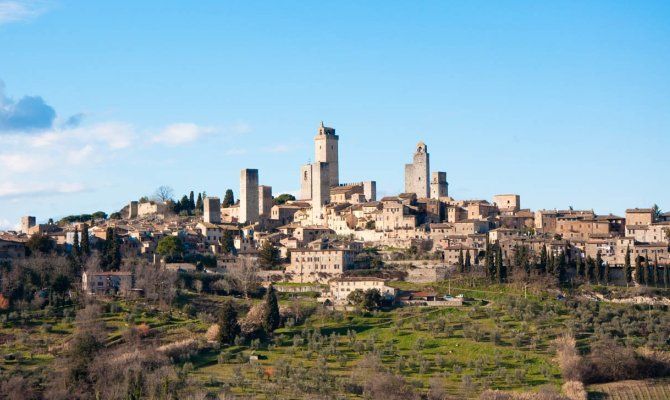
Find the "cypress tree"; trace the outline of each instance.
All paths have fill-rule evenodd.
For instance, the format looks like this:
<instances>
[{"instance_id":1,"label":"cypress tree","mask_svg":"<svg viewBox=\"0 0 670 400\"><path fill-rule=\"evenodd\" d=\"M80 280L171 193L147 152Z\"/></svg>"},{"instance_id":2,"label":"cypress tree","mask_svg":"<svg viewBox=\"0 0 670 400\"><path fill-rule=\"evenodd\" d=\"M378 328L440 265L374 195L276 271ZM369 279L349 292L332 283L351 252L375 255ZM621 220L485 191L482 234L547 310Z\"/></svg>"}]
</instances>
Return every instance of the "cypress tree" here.
<instances>
[{"instance_id":1,"label":"cypress tree","mask_svg":"<svg viewBox=\"0 0 670 400\"><path fill-rule=\"evenodd\" d=\"M190 191L189 198L189 210L191 211L195 211L196 205L195 201L194 192L192 191Z\"/></svg>"},{"instance_id":2,"label":"cypress tree","mask_svg":"<svg viewBox=\"0 0 670 400\"><path fill-rule=\"evenodd\" d=\"M645 277L645 281L648 286L650 286L654 285L653 277L650 266L648 254L646 258L645 256L645 261L643 269L644 269L646 275Z\"/></svg>"},{"instance_id":3,"label":"cypress tree","mask_svg":"<svg viewBox=\"0 0 670 400\"><path fill-rule=\"evenodd\" d=\"M459 268L459 270L462 274L464 271L465 264L464 261L464 257L462 247L461 248L459 251L458 262Z\"/></svg>"},{"instance_id":4,"label":"cypress tree","mask_svg":"<svg viewBox=\"0 0 670 400\"><path fill-rule=\"evenodd\" d=\"M552 275L554 274L555 258L553 252L549 254L547 265L547 273L551 274Z\"/></svg>"},{"instance_id":5,"label":"cypress tree","mask_svg":"<svg viewBox=\"0 0 670 400\"><path fill-rule=\"evenodd\" d=\"M564 251L561 251L557 257L556 276L560 284L566 281L567 274L566 267L566 256Z\"/></svg>"},{"instance_id":6,"label":"cypress tree","mask_svg":"<svg viewBox=\"0 0 670 400\"><path fill-rule=\"evenodd\" d=\"M81 253L85 255L89 255L90 253L89 232L89 228L87 223L84 223L82 227L81 239L80 243L81 249Z\"/></svg>"},{"instance_id":7,"label":"cypress tree","mask_svg":"<svg viewBox=\"0 0 670 400\"><path fill-rule=\"evenodd\" d=\"M586 282L590 284L593 277L593 267L595 263L593 259L589 256L587 256L585 268L586 278L585 276Z\"/></svg>"},{"instance_id":8,"label":"cypress tree","mask_svg":"<svg viewBox=\"0 0 670 400\"><path fill-rule=\"evenodd\" d=\"M502 256L502 250L498 245L498 248L496 252L496 258L495 262L496 266L496 274L498 281L498 283L502 284L504 282L505 278L505 274Z\"/></svg>"},{"instance_id":9,"label":"cypress tree","mask_svg":"<svg viewBox=\"0 0 670 400\"><path fill-rule=\"evenodd\" d=\"M264 303L264 311L265 313L263 323L264 330L269 334L278 328L280 324L280 317L277 297L276 292L273 285L269 285L268 289L265 296Z\"/></svg>"},{"instance_id":10,"label":"cypress tree","mask_svg":"<svg viewBox=\"0 0 670 400\"><path fill-rule=\"evenodd\" d=\"M219 316L219 328L220 326L219 335L220 341L225 344L232 344L240 332L240 325L239 327L237 312L231 300L228 300L223 303Z\"/></svg>"},{"instance_id":11,"label":"cypress tree","mask_svg":"<svg viewBox=\"0 0 670 400\"><path fill-rule=\"evenodd\" d=\"M80 253L79 232L77 227L75 227L72 248L72 253L73 257L78 258L79 258Z\"/></svg>"},{"instance_id":12,"label":"cypress tree","mask_svg":"<svg viewBox=\"0 0 670 400\"><path fill-rule=\"evenodd\" d=\"M670 274L668 270L668 264L666 263L663 268L663 277L664 287L667 288L670 284Z\"/></svg>"},{"instance_id":13,"label":"cypress tree","mask_svg":"<svg viewBox=\"0 0 670 400\"><path fill-rule=\"evenodd\" d=\"M659 274L658 256L656 254L653 269L653 276L654 284L658 286L660 285Z\"/></svg>"},{"instance_id":14,"label":"cypress tree","mask_svg":"<svg viewBox=\"0 0 670 400\"><path fill-rule=\"evenodd\" d=\"M636 280L638 284L643 285L645 282L645 274L644 274L640 256L637 256L635 260L636 276Z\"/></svg>"},{"instance_id":15,"label":"cypress tree","mask_svg":"<svg viewBox=\"0 0 670 400\"><path fill-rule=\"evenodd\" d=\"M464 268L465 271L470 272L471 268L471 257L469 249L468 251L466 251L465 259Z\"/></svg>"},{"instance_id":16,"label":"cypress tree","mask_svg":"<svg viewBox=\"0 0 670 400\"><path fill-rule=\"evenodd\" d=\"M235 203L233 191L231 189L227 189L225 193L224 198L222 202L222 206L224 207L228 207L234 205Z\"/></svg>"},{"instance_id":17,"label":"cypress tree","mask_svg":"<svg viewBox=\"0 0 670 400\"><path fill-rule=\"evenodd\" d=\"M204 207L203 198L201 193L199 193L197 198L196 205L195 204L196 211L199 211L200 213L204 212Z\"/></svg>"},{"instance_id":18,"label":"cypress tree","mask_svg":"<svg viewBox=\"0 0 670 400\"><path fill-rule=\"evenodd\" d=\"M631 269L630 248L631 247L627 246L625 257L624 266L624 278L627 286L631 281Z\"/></svg>"},{"instance_id":19,"label":"cypress tree","mask_svg":"<svg viewBox=\"0 0 670 400\"><path fill-rule=\"evenodd\" d=\"M602 283L602 274L603 276L602 270L603 262L602 258L601 253L602 252L598 251L596 257L595 264L596 272L595 270L597 283L600 284Z\"/></svg>"},{"instance_id":20,"label":"cypress tree","mask_svg":"<svg viewBox=\"0 0 670 400\"><path fill-rule=\"evenodd\" d=\"M542 273L546 273L548 259L547 248L546 250L546 245L542 245L540 257L540 270Z\"/></svg>"},{"instance_id":21,"label":"cypress tree","mask_svg":"<svg viewBox=\"0 0 670 400\"><path fill-rule=\"evenodd\" d=\"M584 267L582 258L581 253L576 257L575 262L576 275L579 276L583 277L584 275Z\"/></svg>"}]
</instances>

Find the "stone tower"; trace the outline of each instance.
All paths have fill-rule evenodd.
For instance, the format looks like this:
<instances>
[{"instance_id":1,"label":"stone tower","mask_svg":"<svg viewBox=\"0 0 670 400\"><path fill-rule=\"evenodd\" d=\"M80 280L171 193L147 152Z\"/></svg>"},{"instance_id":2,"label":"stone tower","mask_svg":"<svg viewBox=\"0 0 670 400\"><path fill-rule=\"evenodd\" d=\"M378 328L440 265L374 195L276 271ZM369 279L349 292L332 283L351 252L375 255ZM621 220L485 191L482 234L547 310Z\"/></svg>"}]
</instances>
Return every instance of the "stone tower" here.
<instances>
[{"instance_id":1,"label":"stone tower","mask_svg":"<svg viewBox=\"0 0 670 400\"><path fill-rule=\"evenodd\" d=\"M21 231L24 233L28 234L30 229L36 225L36 218L33 216L23 216L21 219Z\"/></svg>"},{"instance_id":2,"label":"stone tower","mask_svg":"<svg viewBox=\"0 0 670 400\"><path fill-rule=\"evenodd\" d=\"M219 197L205 197L203 204L203 218L204 222L209 223L217 224L221 223L221 203Z\"/></svg>"},{"instance_id":3,"label":"stone tower","mask_svg":"<svg viewBox=\"0 0 670 400\"><path fill-rule=\"evenodd\" d=\"M444 197L448 196L448 189L447 176L446 172L438 171L431 174L430 191L430 198L435 199L439 199L440 197Z\"/></svg>"},{"instance_id":4,"label":"stone tower","mask_svg":"<svg viewBox=\"0 0 670 400\"><path fill-rule=\"evenodd\" d=\"M272 186L261 185L258 187L259 191L259 216L265 216L269 217L270 215L273 204Z\"/></svg>"},{"instance_id":5,"label":"stone tower","mask_svg":"<svg viewBox=\"0 0 670 400\"><path fill-rule=\"evenodd\" d=\"M300 188L301 188L300 193L300 200L308 200L312 198L312 164L306 164L301 167L301 171L300 175L301 179Z\"/></svg>"},{"instance_id":6,"label":"stone tower","mask_svg":"<svg viewBox=\"0 0 670 400\"><path fill-rule=\"evenodd\" d=\"M259 221L259 187L259 178L257 169L242 169L240 175L240 200L238 221L241 223L254 223Z\"/></svg>"},{"instance_id":7,"label":"stone tower","mask_svg":"<svg viewBox=\"0 0 670 400\"><path fill-rule=\"evenodd\" d=\"M422 142L418 142L413 158L413 164L405 164L405 193L415 193L418 198L427 198L430 196L429 177L430 173L429 156L427 150L427 146Z\"/></svg>"},{"instance_id":8,"label":"stone tower","mask_svg":"<svg viewBox=\"0 0 670 400\"><path fill-rule=\"evenodd\" d=\"M131 219L136 218L138 215L138 201L132 201L129 203L128 218Z\"/></svg>"},{"instance_id":9,"label":"stone tower","mask_svg":"<svg viewBox=\"0 0 670 400\"><path fill-rule=\"evenodd\" d=\"M323 206L329 202L330 198L330 188L329 184L330 172L330 163L322 162L317 162L312 164L312 195L311 199L312 211L312 217L315 222L323 218Z\"/></svg>"},{"instance_id":10,"label":"stone tower","mask_svg":"<svg viewBox=\"0 0 670 400\"><path fill-rule=\"evenodd\" d=\"M335 133L335 129L330 127L325 127L322 121L317 135L314 139L315 149L315 162L324 162L329 164L329 186L339 186L338 145L339 138Z\"/></svg>"}]
</instances>

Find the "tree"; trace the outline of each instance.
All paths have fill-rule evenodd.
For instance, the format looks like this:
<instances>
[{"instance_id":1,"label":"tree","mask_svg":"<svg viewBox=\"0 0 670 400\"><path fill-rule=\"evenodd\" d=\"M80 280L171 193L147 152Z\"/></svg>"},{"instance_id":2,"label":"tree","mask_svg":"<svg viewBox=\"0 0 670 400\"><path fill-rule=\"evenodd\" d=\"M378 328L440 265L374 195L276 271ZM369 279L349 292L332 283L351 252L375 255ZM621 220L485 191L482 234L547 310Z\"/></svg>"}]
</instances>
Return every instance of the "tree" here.
<instances>
[{"instance_id":1,"label":"tree","mask_svg":"<svg viewBox=\"0 0 670 400\"><path fill-rule=\"evenodd\" d=\"M232 233L228 230L224 230L221 240L222 251L225 253L230 253L234 251L235 250L234 243L234 239Z\"/></svg>"},{"instance_id":2,"label":"tree","mask_svg":"<svg viewBox=\"0 0 670 400\"><path fill-rule=\"evenodd\" d=\"M659 206L657 204L653 204L652 209L653 213L653 217L654 221L659 221L663 213Z\"/></svg>"},{"instance_id":3,"label":"tree","mask_svg":"<svg viewBox=\"0 0 670 400\"><path fill-rule=\"evenodd\" d=\"M274 198L274 204L276 205L280 205L284 204L289 201L294 201L296 200L295 196L294 196L290 194L280 194L280 195Z\"/></svg>"},{"instance_id":4,"label":"tree","mask_svg":"<svg viewBox=\"0 0 670 400\"><path fill-rule=\"evenodd\" d=\"M229 207L235 204L234 195L232 190L231 189L227 189L224 196L222 203L223 208L224 207Z\"/></svg>"},{"instance_id":5,"label":"tree","mask_svg":"<svg viewBox=\"0 0 670 400\"><path fill-rule=\"evenodd\" d=\"M238 320L238 315L232 300L225 300L219 314L219 339L221 343L228 344L232 344L237 336L240 334L240 326Z\"/></svg>"},{"instance_id":6,"label":"tree","mask_svg":"<svg viewBox=\"0 0 670 400\"><path fill-rule=\"evenodd\" d=\"M158 200L164 203L165 202L172 199L174 195L174 191L171 187L163 185L157 188L154 194L154 197Z\"/></svg>"},{"instance_id":7,"label":"tree","mask_svg":"<svg viewBox=\"0 0 670 400\"><path fill-rule=\"evenodd\" d=\"M493 282L495 278L495 265L494 260L493 247L488 240L487 236L485 255L485 265L486 273Z\"/></svg>"},{"instance_id":8,"label":"tree","mask_svg":"<svg viewBox=\"0 0 670 400\"><path fill-rule=\"evenodd\" d=\"M625 257L624 266L624 277L627 287L631 280L631 260L630 256L631 256L630 248L631 247L627 246Z\"/></svg>"},{"instance_id":9,"label":"tree","mask_svg":"<svg viewBox=\"0 0 670 400\"><path fill-rule=\"evenodd\" d=\"M201 193L198 193L197 202L196 200L195 208L197 212L202 213L204 212L204 206L203 197Z\"/></svg>"},{"instance_id":10,"label":"tree","mask_svg":"<svg viewBox=\"0 0 670 400\"><path fill-rule=\"evenodd\" d=\"M365 300L365 296L363 290L359 289L355 289L354 291L350 292L347 296L347 300L348 300L350 304L357 306L362 305Z\"/></svg>"},{"instance_id":11,"label":"tree","mask_svg":"<svg viewBox=\"0 0 670 400\"><path fill-rule=\"evenodd\" d=\"M183 243L179 237L175 236L165 236L159 240L156 248L156 252L161 255L165 257L169 260L177 259L181 257L185 251Z\"/></svg>"},{"instance_id":12,"label":"tree","mask_svg":"<svg viewBox=\"0 0 670 400\"><path fill-rule=\"evenodd\" d=\"M471 257L469 249L466 253L464 265L464 270L469 272L471 268Z\"/></svg>"},{"instance_id":13,"label":"tree","mask_svg":"<svg viewBox=\"0 0 670 400\"><path fill-rule=\"evenodd\" d=\"M89 255L90 253L89 233L89 229L88 224L84 223L82 227L81 240L80 247L81 245L81 253L85 255Z\"/></svg>"},{"instance_id":14,"label":"tree","mask_svg":"<svg viewBox=\"0 0 670 400\"><path fill-rule=\"evenodd\" d=\"M464 273L465 266L463 250L462 251L462 247L459 251L458 260L459 271L462 273Z\"/></svg>"},{"instance_id":15,"label":"tree","mask_svg":"<svg viewBox=\"0 0 670 400\"><path fill-rule=\"evenodd\" d=\"M595 265L596 271L595 270L596 275L596 279L598 284L601 284L602 280L603 271L602 270L603 263L602 256L600 251L598 251L596 257Z\"/></svg>"},{"instance_id":16,"label":"tree","mask_svg":"<svg viewBox=\"0 0 670 400\"><path fill-rule=\"evenodd\" d=\"M576 275L579 276L583 277L584 275L584 265L581 254L580 252L575 259L575 263Z\"/></svg>"},{"instance_id":17,"label":"tree","mask_svg":"<svg viewBox=\"0 0 670 400\"><path fill-rule=\"evenodd\" d=\"M189 208L191 211L195 211L196 205L195 201L194 192L192 191L190 191L189 198Z\"/></svg>"},{"instance_id":18,"label":"tree","mask_svg":"<svg viewBox=\"0 0 670 400\"><path fill-rule=\"evenodd\" d=\"M273 285L269 285L269 286L265 295L264 304L264 310L263 327L265 331L269 334L273 332L279 327L280 323L280 317L277 297L276 292Z\"/></svg>"},{"instance_id":19,"label":"tree","mask_svg":"<svg viewBox=\"0 0 670 400\"><path fill-rule=\"evenodd\" d=\"M666 263L663 268L663 277L664 287L667 288L670 284L670 276L669 265Z\"/></svg>"},{"instance_id":20,"label":"tree","mask_svg":"<svg viewBox=\"0 0 670 400\"><path fill-rule=\"evenodd\" d=\"M566 261L566 255L564 251L561 251L557 258L555 271L559 284L563 283L567 280Z\"/></svg>"},{"instance_id":21,"label":"tree","mask_svg":"<svg viewBox=\"0 0 670 400\"><path fill-rule=\"evenodd\" d=\"M637 256L635 260L635 271L636 279L637 283L641 285L644 284L645 280L644 281L645 276L642 265L642 258L641 256Z\"/></svg>"},{"instance_id":22,"label":"tree","mask_svg":"<svg viewBox=\"0 0 670 400\"><path fill-rule=\"evenodd\" d=\"M266 269L274 269L278 265L280 261L279 256L279 250L268 241L265 241L261 247L259 254L259 260L261 268Z\"/></svg>"},{"instance_id":23,"label":"tree","mask_svg":"<svg viewBox=\"0 0 670 400\"><path fill-rule=\"evenodd\" d=\"M655 257L653 269L653 280L655 285L659 285L660 283L659 277L659 273L658 256L656 255Z\"/></svg>"},{"instance_id":24,"label":"tree","mask_svg":"<svg viewBox=\"0 0 670 400\"><path fill-rule=\"evenodd\" d=\"M586 282L590 284L593 278L593 277L595 262L591 256L587 256L586 261L585 271L586 275Z\"/></svg>"},{"instance_id":25,"label":"tree","mask_svg":"<svg viewBox=\"0 0 670 400\"><path fill-rule=\"evenodd\" d=\"M545 245L543 245L541 249L540 258L540 269L542 273L545 273L547 268L548 257L547 250Z\"/></svg>"},{"instance_id":26,"label":"tree","mask_svg":"<svg viewBox=\"0 0 670 400\"><path fill-rule=\"evenodd\" d=\"M121 264L120 243L120 239L116 235L115 231L113 227L108 227L106 231L106 238L104 250L101 262L101 268L106 271L113 270L118 270Z\"/></svg>"},{"instance_id":27,"label":"tree","mask_svg":"<svg viewBox=\"0 0 670 400\"><path fill-rule=\"evenodd\" d=\"M79 232L77 227L75 227L72 248L72 256L79 259L80 253Z\"/></svg>"},{"instance_id":28,"label":"tree","mask_svg":"<svg viewBox=\"0 0 670 400\"><path fill-rule=\"evenodd\" d=\"M362 305L365 309L369 311L380 307L382 302L382 298L381 294L378 289L367 289L364 294L364 300Z\"/></svg>"},{"instance_id":29,"label":"tree","mask_svg":"<svg viewBox=\"0 0 670 400\"><path fill-rule=\"evenodd\" d=\"M46 254L51 252L55 247L55 242L48 236L44 234L38 233L34 233L25 244L30 253L39 253Z\"/></svg>"},{"instance_id":30,"label":"tree","mask_svg":"<svg viewBox=\"0 0 670 400\"><path fill-rule=\"evenodd\" d=\"M650 286L654 285L653 277L652 272L650 266L648 254L646 258L645 256L644 270L645 274L645 279L646 285Z\"/></svg>"},{"instance_id":31,"label":"tree","mask_svg":"<svg viewBox=\"0 0 670 400\"><path fill-rule=\"evenodd\" d=\"M188 213L190 213L190 203L189 198L185 195L183 195L179 203L180 212L181 211L185 211Z\"/></svg>"},{"instance_id":32,"label":"tree","mask_svg":"<svg viewBox=\"0 0 670 400\"><path fill-rule=\"evenodd\" d=\"M500 284L504 283L505 279L505 268L503 264L502 254L502 250L499 245L498 248L496 252L496 258L495 262L496 266L496 275Z\"/></svg>"},{"instance_id":33,"label":"tree","mask_svg":"<svg viewBox=\"0 0 670 400\"><path fill-rule=\"evenodd\" d=\"M246 259L242 259L240 264L234 268L229 269L229 273L234 281L236 290L244 294L245 298L249 298L249 293L257 288L260 282L260 279L258 275L258 267L254 264Z\"/></svg>"}]
</instances>

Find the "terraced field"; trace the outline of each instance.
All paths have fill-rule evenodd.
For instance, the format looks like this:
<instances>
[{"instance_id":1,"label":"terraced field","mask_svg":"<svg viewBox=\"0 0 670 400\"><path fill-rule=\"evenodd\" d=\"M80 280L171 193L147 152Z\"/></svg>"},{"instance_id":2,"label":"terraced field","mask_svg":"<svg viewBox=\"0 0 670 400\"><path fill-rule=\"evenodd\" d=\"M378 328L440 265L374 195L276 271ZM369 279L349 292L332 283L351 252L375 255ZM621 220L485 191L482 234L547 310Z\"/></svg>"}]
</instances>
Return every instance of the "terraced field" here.
<instances>
[{"instance_id":1,"label":"terraced field","mask_svg":"<svg viewBox=\"0 0 670 400\"><path fill-rule=\"evenodd\" d=\"M588 398L596 400L661 400L670 399L670 379L665 378L663 379L658 379L635 381L623 381L605 384L593 385L589 387L590 394Z\"/></svg>"}]
</instances>

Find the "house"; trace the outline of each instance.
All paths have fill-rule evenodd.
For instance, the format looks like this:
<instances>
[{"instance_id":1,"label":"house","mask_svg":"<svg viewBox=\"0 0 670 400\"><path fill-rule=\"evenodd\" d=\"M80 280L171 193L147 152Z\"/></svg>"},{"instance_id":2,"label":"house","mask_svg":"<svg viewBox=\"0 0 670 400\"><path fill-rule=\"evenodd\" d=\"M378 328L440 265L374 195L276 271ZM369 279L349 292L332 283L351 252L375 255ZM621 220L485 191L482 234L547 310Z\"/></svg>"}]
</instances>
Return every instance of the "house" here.
<instances>
[{"instance_id":1,"label":"house","mask_svg":"<svg viewBox=\"0 0 670 400\"><path fill-rule=\"evenodd\" d=\"M330 290L329 295L330 300L335 304L346 304L350 293L356 290L360 290L364 292L368 290L375 289L379 291L383 299L391 302L395 299L396 289L391 287L387 286L384 279L373 277L342 277L329 280L329 286Z\"/></svg>"},{"instance_id":2,"label":"house","mask_svg":"<svg viewBox=\"0 0 670 400\"><path fill-rule=\"evenodd\" d=\"M85 293L90 295L103 294L128 294L132 288L133 284L133 276L131 272L114 271L100 272L85 272L82 273L82 287Z\"/></svg>"}]
</instances>

